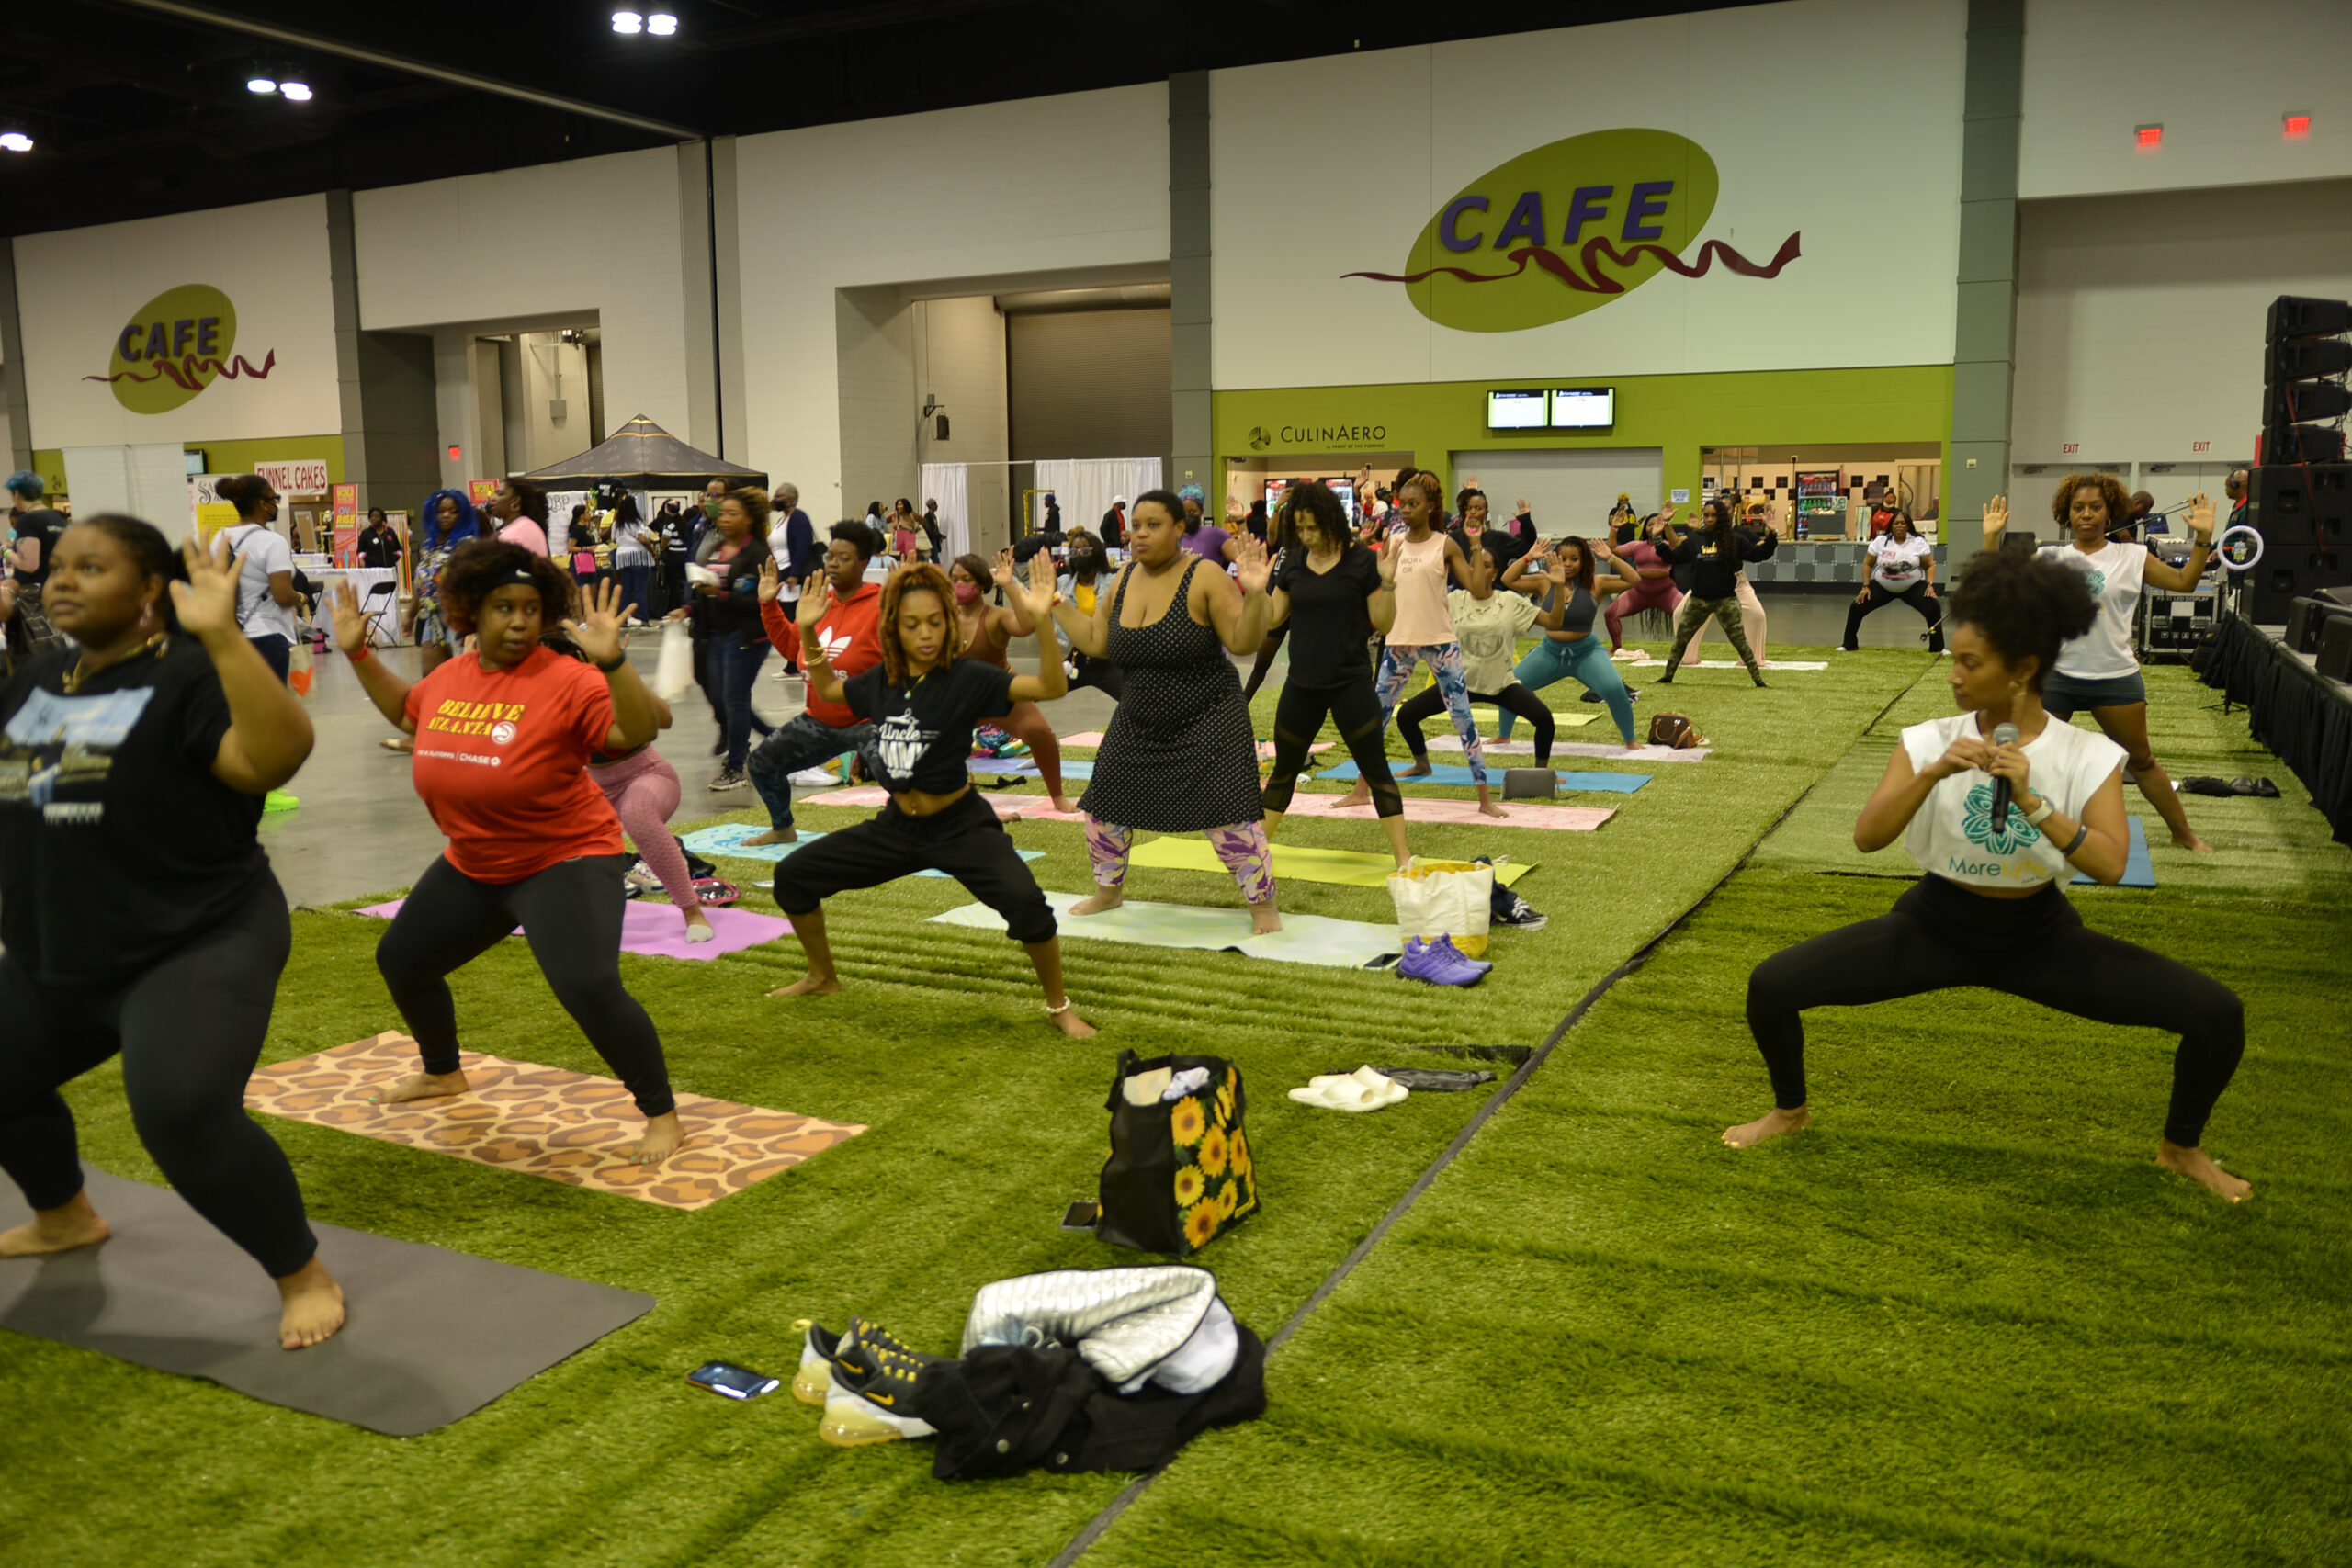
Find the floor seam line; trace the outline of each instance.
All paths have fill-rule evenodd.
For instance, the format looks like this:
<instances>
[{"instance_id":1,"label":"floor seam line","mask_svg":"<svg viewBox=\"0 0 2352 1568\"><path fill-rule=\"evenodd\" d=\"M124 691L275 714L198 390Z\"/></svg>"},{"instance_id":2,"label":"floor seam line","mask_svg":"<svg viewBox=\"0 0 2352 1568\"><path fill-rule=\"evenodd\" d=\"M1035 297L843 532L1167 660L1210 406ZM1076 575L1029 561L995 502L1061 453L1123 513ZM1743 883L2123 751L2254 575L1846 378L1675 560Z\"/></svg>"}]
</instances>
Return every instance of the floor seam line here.
<instances>
[{"instance_id":1,"label":"floor seam line","mask_svg":"<svg viewBox=\"0 0 2352 1568\"><path fill-rule=\"evenodd\" d=\"M1833 763L1803 790L1756 836L1728 869L1655 935L1589 988L1532 1055L1495 1091L1360 1243L1335 1268L1264 1346L1270 1359L1371 1252L1492 1117L1533 1075L1565 1036L1611 987L1644 966L1651 954L1713 899L1748 863L1757 849L1777 830L1838 764ZM1048 1568L1071 1568L1164 1472L1166 1461L1130 1483L1076 1534L1049 1562ZM1860 730L1839 762L1926 677L1927 671L1897 691Z\"/></svg>"}]
</instances>

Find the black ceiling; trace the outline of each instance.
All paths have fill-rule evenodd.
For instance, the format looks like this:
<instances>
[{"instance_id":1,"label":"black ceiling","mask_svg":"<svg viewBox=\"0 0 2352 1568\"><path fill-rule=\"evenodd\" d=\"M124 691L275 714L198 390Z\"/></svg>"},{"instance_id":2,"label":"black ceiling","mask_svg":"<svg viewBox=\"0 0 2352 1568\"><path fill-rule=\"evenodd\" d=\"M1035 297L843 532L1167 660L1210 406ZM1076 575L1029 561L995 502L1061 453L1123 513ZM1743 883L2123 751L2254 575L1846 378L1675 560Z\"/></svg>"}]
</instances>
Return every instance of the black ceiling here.
<instances>
[{"instance_id":1,"label":"black ceiling","mask_svg":"<svg viewBox=\"0 0 2352 1568\"><path fill-rule=\"evenodd\" d=\"M746 133L1158 80L1175 73L1702 9L1653 0L1488 0L1474 5L1332 0L675 0L676 37L616 37L609 17L622 0L517 3L502 0L228 0L205 7L717 135ZM0 121L15 120L37 139L32 153L0 153L0 231L23 233L346 187L364 188L664 144L674 138L312 50L292 48L117 0L20 0L0 57ZM248 93L247 74L283 64L299 69L317 93L307 106ZM1451 98L1453 113L1506 118L1516 110L1464 83ZM1638 103L1641 83L1562 83L1563 93L1599 93ZM1383 105L1333 103L1333 135Z\"/></svg>"}]
</instances>

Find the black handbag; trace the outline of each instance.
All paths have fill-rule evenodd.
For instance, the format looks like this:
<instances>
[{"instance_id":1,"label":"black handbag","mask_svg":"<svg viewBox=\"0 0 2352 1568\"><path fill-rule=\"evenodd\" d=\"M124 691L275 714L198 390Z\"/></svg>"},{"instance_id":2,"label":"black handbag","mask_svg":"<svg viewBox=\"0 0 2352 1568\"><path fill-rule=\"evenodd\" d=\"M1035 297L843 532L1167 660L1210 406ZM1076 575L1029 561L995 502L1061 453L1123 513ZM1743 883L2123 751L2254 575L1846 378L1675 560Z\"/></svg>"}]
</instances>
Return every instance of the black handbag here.
<instances>
[{"instance_id":1,"label":"black handbag","mask_svg":"<svg viewBox=\"0 0 2352 1568\"><path fill-rule=\"evenodd\" d=\"M1186 1258L1259 1208L1253 1159L1245 1131L1246 1098L1239 1068L1225 1058L1172 1055L1142 1062L1130 1051L1122 1051L1105 1109L1110 1112L1112 1152L1100 1175L1096 1235L1106 1243ZM1207 1080L1177 1100L1131 1104L1125 1092L1128 1079L1148 1074L1180 1075L1193 1069L1206 1069Z\"/></svg>"}]
</instances>

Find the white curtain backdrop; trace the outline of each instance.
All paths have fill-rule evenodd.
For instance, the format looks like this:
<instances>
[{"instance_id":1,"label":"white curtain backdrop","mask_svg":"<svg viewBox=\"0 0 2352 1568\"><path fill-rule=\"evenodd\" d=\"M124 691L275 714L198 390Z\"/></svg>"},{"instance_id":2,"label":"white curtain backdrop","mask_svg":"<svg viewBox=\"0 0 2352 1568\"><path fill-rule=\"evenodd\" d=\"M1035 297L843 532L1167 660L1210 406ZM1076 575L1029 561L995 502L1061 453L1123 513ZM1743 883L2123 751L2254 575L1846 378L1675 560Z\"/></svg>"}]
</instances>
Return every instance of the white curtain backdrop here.
<instances>
[{"instance_id":1,"label":"white curtain backdrop","mask_svg":"<svg viewBox=\"0 0 2352 1568\"><path fill-rule=\"evenodd\" d=\"M943 560L949 561L971 550L968 503L967 465L962 463L921 465L920 482L922 499L937 501L946 542L943 553Z\"/></svg>"},{"instance_id":2,"label":"white curtain backdrop","mask_svg":"<svg viewBox=\"0 0 2352 1568\"><path fill-rule=\"evenodd\" d=\"M1034 486L1042 491L1052 491L1059 504L1064 529L1097 529L1114 497L1123 497L1132 505L1139 494L1161 485L1161 461L1156 457L1039 461L1035 466Z\"/></svg>"}]
</instances>

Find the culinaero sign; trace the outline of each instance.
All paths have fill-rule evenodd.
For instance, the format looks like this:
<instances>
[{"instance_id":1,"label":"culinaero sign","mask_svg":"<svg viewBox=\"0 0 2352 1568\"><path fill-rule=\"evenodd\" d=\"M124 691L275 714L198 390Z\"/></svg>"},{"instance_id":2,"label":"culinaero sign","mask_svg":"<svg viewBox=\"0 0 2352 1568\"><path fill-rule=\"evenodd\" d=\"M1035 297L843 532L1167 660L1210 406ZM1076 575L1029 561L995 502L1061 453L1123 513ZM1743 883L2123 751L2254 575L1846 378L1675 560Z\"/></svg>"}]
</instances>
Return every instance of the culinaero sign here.
<instances>
[{"instance_id":1,"label":"culinaero sign","mask_svg":"<svg viewBox=\"0 0 2352 1568\"><path fill-rule=\"evenodd\" d=\"M217 379L266 378L276 366L273 349L258 367L234 350L238 323L233 304L222 291L209 285L190 284L168 290L143 305L115 335L107 374L85 376L84 379L109 382L117 400L130 412L161 414L190 402Z\"/></svg>"},{"instance_id":2,"label":"culinaero sign","mask_svg":"<svg viewBox=\"0 0 2352 1568\"><path fill-rule=\"evenodd\" d=\"M1696 142L1669 131L1627 128L1593 132L1549 143L1512 158L1471 182L1440 209L1414 240L1401 273L1351 272L1344 276L1405 286L1414 308L1437 324L1471 332L1513 332L1548 325L1608 304L1666 271L1696 279L1719 264L1738 276L1770 279L1800 254L1798 234L1792 232L1768 264L1758 265L1719 241L1707 241L1691 262L1680 254L1703 229L1718 198L1718 176L1713 159Z\"/></svg>"}]
</instances>

